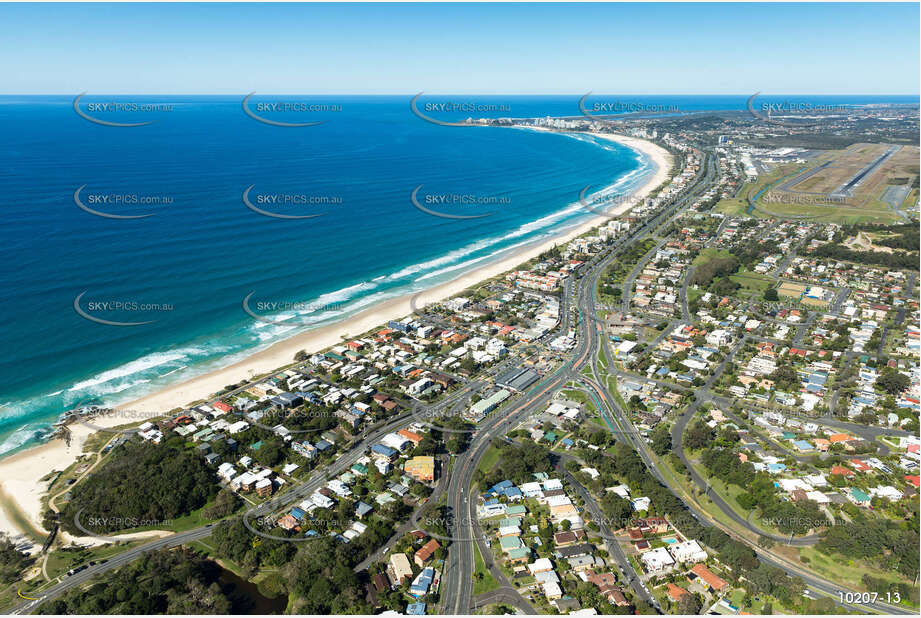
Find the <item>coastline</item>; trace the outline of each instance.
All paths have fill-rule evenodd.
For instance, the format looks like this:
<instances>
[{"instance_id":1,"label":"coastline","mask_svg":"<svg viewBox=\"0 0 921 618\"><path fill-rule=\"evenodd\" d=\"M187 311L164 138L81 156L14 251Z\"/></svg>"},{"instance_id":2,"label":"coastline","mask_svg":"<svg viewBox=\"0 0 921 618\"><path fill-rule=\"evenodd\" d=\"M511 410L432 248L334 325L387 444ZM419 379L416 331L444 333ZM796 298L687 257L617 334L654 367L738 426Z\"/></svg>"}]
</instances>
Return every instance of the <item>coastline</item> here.
<instances>
[{"instance_id":1,"label":"coastline","mask_svg":"<svg viewBox=\"0 0 921 618\"><path fill-rule=\"evenodd\" d=\"M472 285L497 276L542 253L554 246L568 242L605 222L609 216L623 214L634 204L628 203L608 211L607 216L596 216L562 233L527 245L501 258L426 290L383 301L340 322L293 335L232 364L173 385L117 407L124 411L137 411L145 421L153 413L165 413L193 402L210 398L225 387L291 364L297 351L316 352L341 343L346 339L410 314L412 298L417 298L417 304L437 302L456 295ZM66 469L81 457L85 440L99 428L114 427L131 421L121 414L114 417L93 419L94 429L76 422L70 425L71 440L69 445L60 437L0 459L0 493L5 499L0 512L0 531L18 537L26 532L18 527L6 509L14 509L36 529L41 530L41 503L48 483L37 481L53 472ZM634 137L597 133L585 134L615 142L646 155L657 168L644 184L631 193L636 200L643 198L667 179L673 162L671 154L652 142ZM518 126L523 129L551 132L545 128ZM91 542L96 539L88 537L73 540Z\"/></svg>"}]
</instances>

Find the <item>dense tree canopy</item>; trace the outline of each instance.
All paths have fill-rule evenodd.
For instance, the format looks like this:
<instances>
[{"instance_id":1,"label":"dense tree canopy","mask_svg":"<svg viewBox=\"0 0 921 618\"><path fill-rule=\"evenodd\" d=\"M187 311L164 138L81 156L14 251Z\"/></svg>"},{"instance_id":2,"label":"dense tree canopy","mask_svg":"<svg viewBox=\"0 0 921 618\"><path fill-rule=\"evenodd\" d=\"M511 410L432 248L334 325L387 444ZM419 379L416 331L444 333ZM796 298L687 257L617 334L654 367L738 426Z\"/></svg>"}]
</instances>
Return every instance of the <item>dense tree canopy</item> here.
<instances>
[{"instance_id":1,"label":"dense tree canopy","mask_svg":"<svg viewBox=\"0 0 921 618\"><path fill-rule=\"evenodd\" d=\"M45 603L38 608L40 614L78 614L82 615L121 614L224 614L245 612L248 608L235 606L218 581L221 570L217 564L196 553L186 550L175 551L161 550L147 553L137 560L117 570L98 577L86 588L75 588L58 598Z\"/></svg>"},{"instance_id":2,"label":"dense tree canopy","mask_svg":"<svg viewBox=\"0 0 921 618\"><path fill-rule=\"evenodd\" d=\"M106 462L83 481L74 486L71 500L61 509L60 524L66 531L79 535L84 535L75 525L74 518L79 512L81 525L94 532L104 533L141 526L156 526L187 514L203 506L218 490L217 478L201 457L185 447L181 438L174 438L157 445L146 442L129 441L115 449Z\"/></svg>"},{"instance_id":3,"label":"dense tree canopy","mask_svg":"<svg viewBox=\"0 0 921 618\"><path fill-rule=\"evenodd\" d=\"M910 386L911 382L910 378L896 369L891 367L885 367L880 373L875 383L878 386L888 393L893 395L897 395L905 390Z\"/></svg>"},{"instance_id":4,"label":"dense tree canopy","mask_svg":"<svg viewBox=\"0 0 921 618\"><path fill-rule=\"evenodd\" d=\"M31 561L28 555L23 553L18 550L5 533L0 533L0 583L8 584L18 579L22 571Z\"/></svg>"}]
</instances>

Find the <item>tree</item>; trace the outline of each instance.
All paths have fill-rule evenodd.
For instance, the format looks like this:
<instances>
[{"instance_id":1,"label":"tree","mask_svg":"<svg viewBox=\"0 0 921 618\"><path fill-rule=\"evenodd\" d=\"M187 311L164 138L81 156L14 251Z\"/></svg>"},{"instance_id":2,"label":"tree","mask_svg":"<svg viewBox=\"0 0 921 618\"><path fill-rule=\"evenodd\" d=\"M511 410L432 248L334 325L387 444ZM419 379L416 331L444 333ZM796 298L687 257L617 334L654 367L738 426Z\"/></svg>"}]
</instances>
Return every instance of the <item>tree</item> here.
<instances>
[{"instance_id":1,"label":"tree","mask_svg":"<svg viewBox=\"0 0 921 618\"><path fill-rule=\"evenodd\" d=\"M242 504L242 500L233 492L226 488L219 491L212 506L202 510L202 516L207 519L221 519L230 515Z\"/></svg>"},{"instance_id":2,"label":"tree","mask_svg":"<svg viewBox=\"0 0 921 618\"><path fill-rule=\"evenodd\" d=\"M224 593L218 580L222 570L216 563L188 549L151 551L135 561L107 574L104 580L94 579L87 588L73 588L57 599L38 608L38 613L53 614L125 614L129 615L148 614L232 614L245 613L248 608L242 605L235 607L231 595Z\"/></svg>"},{"instance_id":3,"label":"tree","mask_svg":"<svg viewBox=\"0 0 921 618\"><path fill-rule=\"evenodd\" d=\"M911 382L909 377L901 373L897 369L890 367L885 367L881 372L876 381L875 384L891 395L897 395L905 390L910 386Z\"/></svg>"},{"instance_id":4,"label":"tree","mask_svg":"<svg viewBox=\"0 0 921 618\"><path fill-rule=\"evenodd\" d=\"M700 603L696 595L689 593L681 596L677 604L679 613L683 615L697 615L701 608Z\"/></svg>"},{"instance_id":5,"label":"tree","mask_svg":"<svg viewBox=\"0 0 921 618\"><path fill-rule=\"evenodd\" d=\"M769 288L763 293L764 300L769 301L779 301L778 291L774 288Z\"/></svg>"},{"instance_id":6,"label":"tree","mask_svg":"<svg viewBox=\"0 0 921 618\"><path fill-rule=\"evenodd\" d=\"M697 421L695 424L688 428L685 434L684 441L685 445L690 449L694 450L702 448L708 445L714 437L713 430L703 422Z\"/></svg>"},{"instance_id":7,"label":"tree","mask_svg":"<svg viewBox=\"0 0 921 618\"><path fill-rule=\"evenodd\" d=\"M784 364L777 367L768 377L775 382L775 386L779 389L788 390L798 387L800 383L799 377L794 367L788 364Z\"/></svg>"},{"instance_id":8,"label":"tree","mask_svg":"<svg viewBox=\"0 0 921 618\"><path fill-rule=\"evenodd\" d=\"M156 526L187 514L205 505L218 491L213 471L198 454L186 448L182 437L172 436L157 445L131 440L115 448L104 464L72 489L72 499L63 506L59 520L62 528L73 534L86 534L77 528L74 518L81 513L82 525L93 532L104 533L140 526Z\"/></svg>"},{"instance_id":9,"label":"tree","mask_svg":"<svg viewBox=\"0 0 921 618\"><path fill-rule=\"evenodd\" d=\"M8 584L18 579L22 571L31 561L28 555L20 552L10 540L6 533L0 533L0 583Z\"/></svg>"},{"instance_id":10,"label":"tree","mask_svg":"<svg viewBox=\"0 0 921 618\"><path fill-rule=\"evenodd\" d=\"M652 432L652 449L656 454L660 456L664 455L672 449L672 443L670 430L670 426L665 424L659 424Z\"/></svg>"}]
</instances>

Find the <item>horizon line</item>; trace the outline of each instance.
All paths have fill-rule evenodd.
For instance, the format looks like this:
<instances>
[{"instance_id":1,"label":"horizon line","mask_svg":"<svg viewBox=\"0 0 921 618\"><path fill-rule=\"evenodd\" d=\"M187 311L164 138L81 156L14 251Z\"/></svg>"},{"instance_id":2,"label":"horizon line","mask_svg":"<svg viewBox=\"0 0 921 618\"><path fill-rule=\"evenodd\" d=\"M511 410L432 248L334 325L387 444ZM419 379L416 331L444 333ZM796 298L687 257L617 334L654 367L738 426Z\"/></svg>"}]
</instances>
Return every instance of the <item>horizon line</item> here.
<instances>
[{"instance_id":1,"label":"horizon line","mask_svg":"<svg viewBox=\"0 0 921 618\"><path fill-rule=\"evenodd\" d=\"M262 92L258 91L220 92L97 92L84 91L85 96L241 96L245 96L251 92L264 96L415 96L419 94L427 96L585 96L584 92L563 93L557 92L532 92L514 93L482 92L431 92L427 91L417 92L288 92ZM913 96L921 98L921 92L883 92L879 93L853 92L824 93L804 92L766 93L762 91L756 93L763 97L795 96ZM750 97L753 92L711 92L707 93L647 92L618 93L613 92L590 92L592 97L609 96L737 96ZM4 93L0 92L0 96L78 96L80 92L34 92Z\"/></svg>"}]
</instances>

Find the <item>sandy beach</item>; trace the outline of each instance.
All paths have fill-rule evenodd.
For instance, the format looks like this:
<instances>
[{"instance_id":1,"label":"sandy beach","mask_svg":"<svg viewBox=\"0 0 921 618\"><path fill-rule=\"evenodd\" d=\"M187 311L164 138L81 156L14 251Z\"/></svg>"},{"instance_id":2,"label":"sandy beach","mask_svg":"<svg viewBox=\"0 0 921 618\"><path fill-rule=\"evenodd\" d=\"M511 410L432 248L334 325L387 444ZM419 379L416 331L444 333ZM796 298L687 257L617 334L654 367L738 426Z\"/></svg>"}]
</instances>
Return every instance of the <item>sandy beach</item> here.
<instances>
[{"instance_id":1,"label":"sandy beach","mask_svg":"<svg viewBox=\"0 0 921 618\"><path fill-rule=\"evenodd\" d=\"M163 413L199 400L208 399L228 385L244 381L291 363L297 351L316 352L337 344L387 322L410 314L412 298L418 306L448 298L479 282L499 275L538 255L555 245L567 242L606 222L607 217L598 216L557 236L520 248L511 254L416 295L408 295L382 302L341 322L292 336L231 365L171 386L132 402L117 406L121 410L135 410L143 420L149 419L152 413ZM0 489L3 506L0 510L0 530L14 536L24 533L11 514L16 513L28 520L34 529L41 530L41 498L47 490L47 483L38 481L52 472L65 470L80 456L86 439L94 430L80 424L71 424L72 439L69 446L61 439L55 439L0 460ZM657 170L631 195L638 201L666 180L672 164L672 157L666 150L648 141L631 137L594 133L596 137L612 140L643 153L657 166ZM123 414L115 418L106 418L92 421L96 427L110 427L131 422ZM608 212L608 216L625 213L633 204L629 203Z\"/></svg>"}]
</instances>

